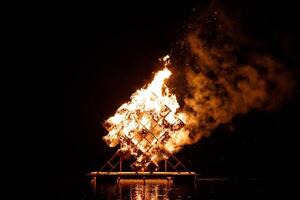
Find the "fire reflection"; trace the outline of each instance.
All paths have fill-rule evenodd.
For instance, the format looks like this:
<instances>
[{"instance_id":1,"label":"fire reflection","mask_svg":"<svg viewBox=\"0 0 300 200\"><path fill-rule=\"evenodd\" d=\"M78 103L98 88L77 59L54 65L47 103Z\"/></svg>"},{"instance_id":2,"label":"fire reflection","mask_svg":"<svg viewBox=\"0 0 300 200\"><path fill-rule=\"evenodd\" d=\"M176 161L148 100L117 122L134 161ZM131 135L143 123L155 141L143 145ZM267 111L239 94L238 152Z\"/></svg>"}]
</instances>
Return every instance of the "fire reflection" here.
<instances>
[{"instance_id":1,"label":"fire reflection","mask_svg":"<svg viewBox=\"0 0 300 200\"><path fill-rule=\"evenodd\" d=\"M165 179L123 179L119 180L118 187L119 199L124 199L121 197L124 197L123 193L129 193L129 199L134 200L155 200L162 199L166 200L170 199L169 196L169 192L172 187L173 183L173 180L169 178Z\"/></svg>"}]
</instances>

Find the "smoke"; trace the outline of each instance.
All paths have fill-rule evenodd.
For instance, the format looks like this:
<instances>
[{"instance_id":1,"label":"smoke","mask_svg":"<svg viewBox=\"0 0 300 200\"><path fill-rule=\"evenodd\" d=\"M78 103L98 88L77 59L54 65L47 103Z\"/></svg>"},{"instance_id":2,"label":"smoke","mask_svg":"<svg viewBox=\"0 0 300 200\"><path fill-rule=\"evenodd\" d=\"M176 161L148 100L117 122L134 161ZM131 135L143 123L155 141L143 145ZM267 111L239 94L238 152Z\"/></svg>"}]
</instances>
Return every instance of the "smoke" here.
<instances>
[{"instance_id":1,"label":"smoke","mask_svg":"<svg viewBox=\"0 0 300 200\"><path fill-rule=\"evenodd\" d=\"M230 123L233 118L238 115L247 113L252 110L262 110L273 111L277 109L287 100L292 96L295 85L291 72L288 71L283 63L279 62L275 57L264 52L259 53L257 43L250 39L240 32L237 22L227 17L222 10L219 9L210 13L206 13L202 20L198 20L189 26L190 28L185 38L181 43L180 51L174 57L177 66L183 66L181 75L181 80L178 84L184 107L183 110L187 117L186 124L189 130L189 139L186 143L193 144L203 137L207 137L215 129L221 124L225 124Z\"/></svg>"}]
</instances>

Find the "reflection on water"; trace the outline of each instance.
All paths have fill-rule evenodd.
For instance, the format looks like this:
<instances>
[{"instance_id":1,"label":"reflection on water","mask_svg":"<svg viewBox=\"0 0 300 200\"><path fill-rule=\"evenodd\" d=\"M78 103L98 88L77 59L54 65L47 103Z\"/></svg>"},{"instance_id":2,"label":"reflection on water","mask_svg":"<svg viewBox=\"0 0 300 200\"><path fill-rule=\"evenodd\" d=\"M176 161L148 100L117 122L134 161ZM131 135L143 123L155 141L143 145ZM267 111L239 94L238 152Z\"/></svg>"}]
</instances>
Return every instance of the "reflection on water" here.
<instances>
[{"instance_id":1,"label":"reflection on water","mask_svg":"<svg viewBox=\"0 0 300 200\"><path fill-rule=\"evenodd\" d=\"M161 199L165 200L174 199L191 199L193 191L193 185L188 185L178 187L174 185L171 179L122 179L116 184L100 184L97 189L97 197L104 199L120 199L143 200L156 200Z\"/></svg>"},{"instance_id":2,"label":"reflection on water","mask_svg":"<svg viewBox=\"0 0 300 200\"><path fill-rule=\"evenodd\" d=\"M209 178L200 178L195 182L192 180L188 181L178 180L173 181L165 179L145 179L145 183L143 180L121 180L117 183L108 183L105 181L99 180L92 196L88 195L83 199L87 200L92 199L137 199L149 199L153 200L160 199L199 199L203 200L222 199L237 199L241 200L250 199L271 199L274 197L283 196L283 199L300 199L300 198L287 198L290 197L299 196L299 183L298 179L231 179Z\"/></svg>"},{"instance_id":3,"label":"reflection on water","mask_svg":"<svg viewBox=\"0 0 300 200\"><path fill-rule=\"evenodd\" d=\"M170 199L168 198L168 194L170 187L171 181L167 180L163 180L159 179L161 180L144 180L146 181L140 180L120 180L119 189L119 196L122 197L122 193L124 192L126 193L124 194L129 193L130 199L144 200L161 199Z\"/></svg>"}]
</instances>

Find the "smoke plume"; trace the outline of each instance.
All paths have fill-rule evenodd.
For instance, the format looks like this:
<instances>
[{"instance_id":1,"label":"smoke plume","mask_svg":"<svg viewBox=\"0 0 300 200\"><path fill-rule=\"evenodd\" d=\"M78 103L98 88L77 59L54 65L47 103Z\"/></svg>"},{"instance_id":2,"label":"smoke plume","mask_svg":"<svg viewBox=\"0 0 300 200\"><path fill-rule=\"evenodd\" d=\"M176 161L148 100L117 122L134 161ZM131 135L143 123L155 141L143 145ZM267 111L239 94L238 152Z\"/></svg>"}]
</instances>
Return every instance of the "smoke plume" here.
<instances>
[{"instance_id":1,"label":"smoke plume","mask_svg":"<svg viewBox=\"0 0 300 200\"><path fill-rule=\"evenodd\" d=\"M260 54L255 46L253 41L240 32L236 23L224 15L222 11L218 10L211 13L207 16L191 25L187 35L181 43L180 52L174 57L177 66L180 65L183 71L180 84L178 83L184 107L183 110L188 119L189 139L187 143L191 144L196 142L203 137L207 137L215 129L221 124L225 124L230 123L233 118L238 115L247 113L252 110L263 110L272 111L277 109L285 101L291 97L295 84L293 80L292 75L286 68L284 64L280 62L274 57L264 52Z\"/></svg>"}]
</instances>

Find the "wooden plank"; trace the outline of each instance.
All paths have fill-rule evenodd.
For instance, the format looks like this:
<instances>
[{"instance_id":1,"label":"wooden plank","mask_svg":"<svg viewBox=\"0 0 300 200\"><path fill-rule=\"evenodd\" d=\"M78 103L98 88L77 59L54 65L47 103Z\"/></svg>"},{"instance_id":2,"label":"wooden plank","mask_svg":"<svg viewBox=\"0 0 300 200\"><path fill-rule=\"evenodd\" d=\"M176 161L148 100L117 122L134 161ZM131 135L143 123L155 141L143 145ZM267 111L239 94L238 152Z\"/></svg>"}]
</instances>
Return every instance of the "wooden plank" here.
<instances>
[{"instance_id":1,"label":"wooden plank","mask_svg":"<svg viewBox=\"0 0 300 200\"><path fill-rule=\"evenodd\" d=\"M127 176L132 176L139 177L137 176L154 177L161 177L178 176L198 176L200 175L194 172L187 172L189 171L183 172L104 172L98 171L96 172L92 172L87 175L90 176L118 176L122 177Z\"/></svg>"}]
</instances>

